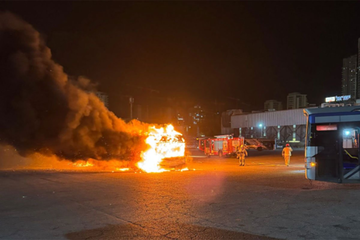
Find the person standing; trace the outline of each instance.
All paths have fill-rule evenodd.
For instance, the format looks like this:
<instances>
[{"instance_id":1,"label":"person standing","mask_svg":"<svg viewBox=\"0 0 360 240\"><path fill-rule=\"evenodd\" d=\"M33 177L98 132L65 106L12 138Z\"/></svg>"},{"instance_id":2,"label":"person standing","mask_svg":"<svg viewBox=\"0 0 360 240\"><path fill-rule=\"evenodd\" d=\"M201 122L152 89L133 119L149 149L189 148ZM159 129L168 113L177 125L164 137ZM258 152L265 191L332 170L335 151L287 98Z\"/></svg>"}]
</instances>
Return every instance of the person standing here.
<instances>
[{"instance_id":1,"label":"person standing","mask_svg":"<svg viewBox=\"0 0 360 240\"><path fill-rule=\"evenodd\" d=\"M285 148L283 148L282 155L284 157L285 163L286 166L289 167L290 161L291 153L293 150L290 146L289 144L286 144Z\"/></svg>"},{"instance_id":2,"label":"person standing","mask_svg":"<svg viewBox=\"0 0 360 240\"><path fill-rule=\"evenodd\" d=\"M239 165L241 166L245 166L245 157L248 156L248 152L247 154L246 147L243 145L239 146L241 147L237 147L237 157L239 160Z\"/></svg>"}]
</instances>

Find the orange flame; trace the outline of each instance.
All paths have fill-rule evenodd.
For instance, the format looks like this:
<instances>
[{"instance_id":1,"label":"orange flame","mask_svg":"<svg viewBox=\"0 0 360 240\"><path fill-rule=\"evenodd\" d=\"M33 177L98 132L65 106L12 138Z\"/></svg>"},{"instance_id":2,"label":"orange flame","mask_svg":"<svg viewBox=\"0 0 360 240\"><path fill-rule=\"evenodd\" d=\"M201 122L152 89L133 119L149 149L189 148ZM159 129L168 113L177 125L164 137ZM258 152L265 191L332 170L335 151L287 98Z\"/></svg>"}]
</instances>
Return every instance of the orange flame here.
<instances>
[{"instance_id":1,"label":"orange flame","mask_svg":"<svg viewBox=\"0 0 360 240\"><path fill-rule=\"evenodd\" d=\"M149 128L145 142L149 145L149 149L141 153L141 160L136 164L138 168L147 173L158 172L164 172L172 170L184 172L190 170L186 167L181 169L171 166L165 168L165 163L185 165L185 141L182 136L182 134L174 130L173 125L168 125L165 127L156 128L155 126ZM72 164L72 166L82 168L88 168L92 167L98 169L105 170L112 169L112 171L130 171L130 167L121 166L116 162L110 161L102 162L91 159L87 161L78 161Z\"/></svg>"},{"instance_id":2,"label":"orange flame","mask_svg":"<svg viewBox=\"0 0 360 240\"><path fill-rule=\"evenodd\" d=\"M95 165L87 161L78 161L74 163L73 162L73 166L80 167L91 167Z\"/></svg>"},{"instance_id":3,"label":"orange flame","mask_svg":"<svg viewBox=\"0 0 360 240\"><path fill-rule=\"evenodd\" d=\"M161 166L162 161L167 158L185 157L185 142L183 138L182 139L182 134L174 130L174 127L171 125L167 125L166 128L162 127L158 128L154 127L149 127L149 134L145 142L151 147L146 151L142 152L141 156L142 160L136 164L137 166L144 171L149 173L152 172L162 172L169 171Z\"/></svg>"},{"instance_id":4,"label":"orange flame","mask_svg":"<svg viewBox=\"0 0 360 240\"><path fill-rule=\"evenodd\" d=\"M130 171L130 168L116 168L116 171Z\"/></svg>"}]
</instances>

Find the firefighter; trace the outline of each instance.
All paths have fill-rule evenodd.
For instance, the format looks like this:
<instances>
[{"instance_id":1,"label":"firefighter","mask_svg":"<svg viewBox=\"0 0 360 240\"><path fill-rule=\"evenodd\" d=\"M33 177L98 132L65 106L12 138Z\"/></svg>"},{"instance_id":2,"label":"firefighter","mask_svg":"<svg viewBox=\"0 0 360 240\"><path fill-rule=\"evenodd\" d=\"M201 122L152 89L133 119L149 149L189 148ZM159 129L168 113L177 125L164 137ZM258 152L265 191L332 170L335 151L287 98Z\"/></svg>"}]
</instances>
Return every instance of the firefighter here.
<instances>
[{"instance_id":1,"label":"firefighter","mask_svg":"<svg viewBox=\"0 0 360 240\"><path fill-rule=\"evenodd\" d=\"M283 158L284 156L285 164L288 168L290 163L291 152L294 150L290 147L289 143L288 145L287 143L285 148L283 148L282 154Z\"/></svg>"},{"instance_id":2,"label":"firefighter","mask_svg":"<svg viewBox=\"0 0 360 240\"><path fill-rule=\"evenodd\" d=\"M245 157L249 155L248 154L246 150L246 147L243 145L242 145L239 147L238 145L237 149L236 154L237 152L237 157L239 160L239 165L241 166L245 166Z\"/></svg>"}]
</instances>

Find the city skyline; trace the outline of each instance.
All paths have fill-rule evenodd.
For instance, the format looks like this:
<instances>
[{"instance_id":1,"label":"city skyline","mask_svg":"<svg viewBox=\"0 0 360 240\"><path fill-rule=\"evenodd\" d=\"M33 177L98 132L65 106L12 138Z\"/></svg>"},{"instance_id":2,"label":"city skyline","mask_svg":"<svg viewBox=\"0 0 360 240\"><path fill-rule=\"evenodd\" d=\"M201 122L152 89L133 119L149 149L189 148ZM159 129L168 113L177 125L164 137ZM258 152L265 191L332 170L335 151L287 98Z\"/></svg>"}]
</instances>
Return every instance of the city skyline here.
<instances>
[{"instance_id":1,"label":"city skyline","mask_svg":"<svg viewBox=\"0 0 360 240\"><path fill-rule=\"evenodd\" d=\"M121 117L125 117L128 103L120 104L129 95L135 95L135 101L140 101L141 96L149 95L153 98L175 98L196 102L227 102L235 107L243 108L248 104L253 109L261 109L267 99L276 99L284 103L288 93L299 92L307 94L310 103L320 104L325 97L341 94L341 73L342 59L354 53L360 27L356 24L360 18L356 11L356 6L360 3L322 2L311 3L283 2L270 3L242 2L171 3L121 2L94 2L84 5L78 2L45 3L5 2L0 5L0 10L13 12L38 29L51 49L53 57L69 75L86 76L98 84L98 90L109 94L111 110Z\"/></svg>"}]
</instances>

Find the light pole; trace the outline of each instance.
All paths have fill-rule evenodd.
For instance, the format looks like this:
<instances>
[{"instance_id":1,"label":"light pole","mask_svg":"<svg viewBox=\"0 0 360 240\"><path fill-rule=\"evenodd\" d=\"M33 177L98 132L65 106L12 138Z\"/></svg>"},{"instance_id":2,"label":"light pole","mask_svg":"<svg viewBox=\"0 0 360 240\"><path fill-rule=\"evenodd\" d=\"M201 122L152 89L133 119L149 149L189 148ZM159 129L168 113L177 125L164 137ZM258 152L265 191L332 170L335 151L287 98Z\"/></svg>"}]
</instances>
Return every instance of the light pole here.
<instances>
[{"instance_id":1,"label":"light pole","mask_svg":"<svg viewBox=\"0 0 360 240\"><path fill-rule=\"evenodd\" d=\"M134 98L133 97L129 97L130 111L130 120L132 120L133 116L133 108Z\"/></svg>"},{"instance_id":2,"label":"light pole","mask_svg":"<svg viewBox=\"0 0 360 240\"><path fill-rule=\"evenodd\" d=\"M262 138L262 126L263 126L260 122L259 126L261 130L261 134L260 138Z\"/></svg>"}]
</instances>

